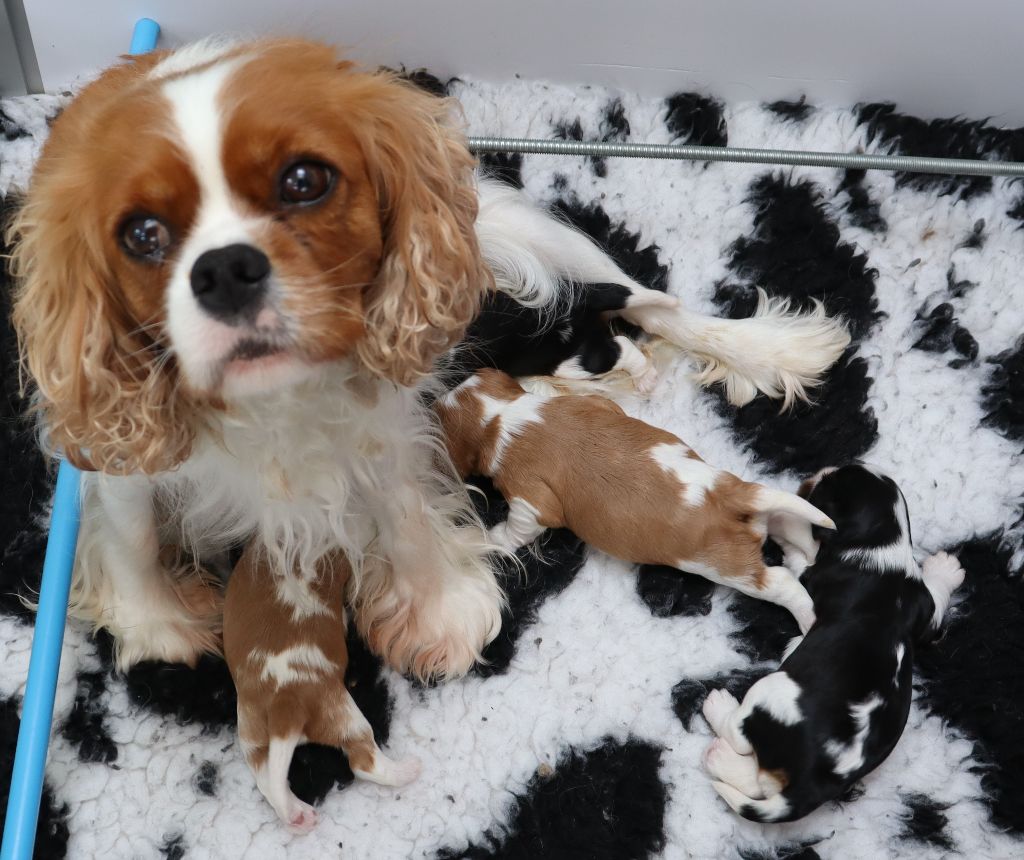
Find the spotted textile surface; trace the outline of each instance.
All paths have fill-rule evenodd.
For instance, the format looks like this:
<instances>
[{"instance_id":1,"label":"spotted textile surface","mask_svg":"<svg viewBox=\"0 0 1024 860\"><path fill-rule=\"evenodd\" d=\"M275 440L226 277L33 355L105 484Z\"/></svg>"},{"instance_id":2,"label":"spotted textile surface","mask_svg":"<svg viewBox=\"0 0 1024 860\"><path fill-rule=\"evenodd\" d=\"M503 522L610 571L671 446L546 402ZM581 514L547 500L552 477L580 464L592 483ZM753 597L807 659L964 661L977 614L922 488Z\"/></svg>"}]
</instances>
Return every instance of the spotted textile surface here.
<instances>
[{"instance_id":1,"label":"spotted textile surface","mask_svg":"<svg viewBox=\"0 0 1024 860\"><path fill-rule=\"evenodd\" d=\"M649 400L624 399L628 412L675 431L713 464L790 489L809 471L862 456L890 471L906 493L918 549L956 551L968 573L942 638L918 654L918 691L905 735L890 758L842 801L791 825L763 826L740 820L717 798L699 762L711 735L698 710L708 690L724 685L738 694L775 664L795 625L785 612L664 568L635 568L586 551L567 531L550 534L540 559L524 554L528 575L509 574L510 612L487 667L463 681L426 689L392 673L353 640L349 685L384 745L425 762L421 780L398 791L354 782L341 754L323 747L301 747L290 774L297 794L321 806L321 825L307 838L288 835L257 791L234 740L234 694L224 664L207 658L195 669L151 663L114 676L108 643L72 625L67 636L37 849L38 857L193 858L327 857L720 858L1022 856L1024 847L1024 585L1021 581L1024 418L1024 326L1024 186L1006 181L656 161L519 156L486 158L486 167L591 233L639 280L681 296L696 309L733 317L751 313L759 286L805 305L816 299L848 320L855 341L809 404L784 415L762 398L739 410L691 383L685 358L670 364ZM1021 158L1024 133L956 119L928 123L879 104L841 111L798 102L729 105L693 92L656 100L521 82L498 87L458 80L450 84L475 132L518 136L727 144L826 150L886 149L917 154ZM29 617L13 594L38 583L50 482L22 413L5 306L2 345L4 501L0 527L0 770L6 790L30 641ZM29 98L0 103L0 193L9 212L61 100ZM503 502L484 487L485 517L500 517Z\"/></svg>"}]
</instances>

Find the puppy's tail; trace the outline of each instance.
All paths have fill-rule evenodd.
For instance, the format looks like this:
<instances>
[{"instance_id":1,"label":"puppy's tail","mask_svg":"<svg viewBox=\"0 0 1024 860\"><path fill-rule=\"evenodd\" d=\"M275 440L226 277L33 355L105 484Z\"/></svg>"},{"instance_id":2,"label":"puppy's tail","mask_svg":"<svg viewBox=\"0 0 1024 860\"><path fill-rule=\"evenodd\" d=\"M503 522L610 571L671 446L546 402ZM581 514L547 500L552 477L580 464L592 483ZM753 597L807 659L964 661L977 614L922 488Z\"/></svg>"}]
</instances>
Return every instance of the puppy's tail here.
<instances>
[{"instance_id":1,"label":"puppy's tail","mask_svg":"<svg viewBox=\"0 0 1024 860\"><path fill-rule=\"evenodd\" d=\"M719 781L713 781L712 785L718 793L734 811L746 819L758 822L774 822L790 820L800 816L794 816L789 804L782 794L776 794L764 799L753 799L743 794L736 788L726 783Z\"/></svg>"},{"instance_id":2,"label":"puppy's tail","mask_svg":"<svg viewBox=\"0 0 1024 860\"><path fill-rule=\"evenodd\" d=\"M761 392L772 398L781 398L786 409L799 399L809 400L808 390L819 384L821 376L838 360L850 342L849 334L841 320L827 316L820 301L809 313L792 310L788 299L770 297L759 288L759 304L752 317L736 320L711 317L687 310L681 302L671 309L658 307L628 307L619 314L626 320L677 345L693 355L701 365L697 380L703 385L724 383L729 402L743 406Z\"/></svg>"},{"instance_id":3,"label":"puppy's tail","mask_svg":"<svg viewBox=\"0 0 1024 860\"><path fill-rule=\"evenodd\" d=\"M810 312L794 311L786 299L768 297L763 291L753 317L737 320L710 317L687 310L678 298L647 288L625 274L616 263L586 235L532 204L522 192L491 180L480 180L480 207L476 227L482 254L493 271L498 288L523 304L551 309L553 320L559 307L571 301L574 290L589 290L589 285L600 284L600 307L692 354L700 366L698 378L703 386L723 382L729 401L740 406L752 400L759 391L790 406L798 399L808 399L808 390L818 384L823 373L838 360L851 340L842 321L828 317L820 303Z\"/></svg>"},{"instance_id":4,"label":"puppy's tail","mask_svg":"<svg viewBox=\"0 0 1024 860\"><path fill-rule=\"evenodd\" d=\"M829 529L836 529L834 521L803 498L791 493L757 484L758 488L754 504L756 510L763 514L780 513L794 515L814 525Z\"/></svg>"}]
</instances>

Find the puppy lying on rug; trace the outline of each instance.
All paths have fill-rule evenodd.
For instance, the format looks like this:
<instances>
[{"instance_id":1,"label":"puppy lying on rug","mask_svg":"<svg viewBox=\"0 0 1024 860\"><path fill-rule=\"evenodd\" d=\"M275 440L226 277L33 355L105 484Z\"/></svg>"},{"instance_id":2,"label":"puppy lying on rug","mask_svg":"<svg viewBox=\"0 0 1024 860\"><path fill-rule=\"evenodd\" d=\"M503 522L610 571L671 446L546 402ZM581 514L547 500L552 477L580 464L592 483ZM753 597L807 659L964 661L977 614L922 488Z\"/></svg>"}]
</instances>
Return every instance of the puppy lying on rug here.
<instances>
[{"instance_id":1,"label":"puppy lying on rug","mask_svg":"<svg viewBox=\"0 0 1024 860\"><path fill-rule=\"evenodd\" d=\"M509 502L509 519L491 529L491 539L511 551L536 539L546 528L568 527L585 542L613 556L636 563L671 565L789 609L804 632L814 621L813 601L786 567L767 567L762 560L762 545L778 513L829 529L833 521L799 496L747 482L707 464L676 436L626 415L616 403L597 395L550 397L527 393L513 378L498 370L481 370L435 404L454 464L461 475L478 474L490 477Z\"/></svg>"},{"instance_id":2,"label":"puppy lying on rug","mask_svg":"<svg viewBox=\"0 0 1024 860\"><path fill-rule=\"evenodd\" d=\"M956 559L943 552L929 557L920 568L914 559L906 503L895 482L863 465L824 470L801 486L801 494L833 518L837 531L814 530L821 543L816 559L802 579L814 601L816 621L808 633L792 642L779 670L755 682L741 704L725 690L714 690L703 703L704 715L717 736L704 757L717 791L738 814L756 821L775 822L799 820L824 803L842 796L850 786L884 762L900 738L911 707L914 645L940 625L952 592L963 582L964 572Z\"/></svg>"},{"instance_id":3,"label":"puppy lying on rug","mask_svg":"<svg viewBox=\"0 0 1024 860\"><path fill-rule=\"evenodd\" d=\"M251 545L229 578L224 609L224 652L238 696L238 734L241 748L263 794L286 825L305 833L318 822L315 810L291 793L287 775L297 744L314 742L342 749L355 776L384 785L404 785L419 775L420 762L412 757L396 763L383 754L375 742L372 729L345 686L348 655L345 640L344 594L352 569L339 553L311 579L275 575Z\"/></svg>"}]
</instances>

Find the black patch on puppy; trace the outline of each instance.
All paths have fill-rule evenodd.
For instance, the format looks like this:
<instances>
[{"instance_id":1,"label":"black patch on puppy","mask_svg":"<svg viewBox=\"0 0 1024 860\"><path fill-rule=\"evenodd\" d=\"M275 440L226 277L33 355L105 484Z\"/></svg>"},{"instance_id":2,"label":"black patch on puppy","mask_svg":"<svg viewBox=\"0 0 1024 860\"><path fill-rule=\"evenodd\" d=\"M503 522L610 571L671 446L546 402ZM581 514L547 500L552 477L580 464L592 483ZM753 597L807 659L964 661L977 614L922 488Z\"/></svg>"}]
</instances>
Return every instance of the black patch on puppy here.
<instances>
[{"instance_id":1,"label":"black patch on puppy","mask_svg":"<svg viewBox=\"0 0 1024 860\"><path fill-rule=\"evenodd\" d=\"M702 577L687 573L666 565L640 565L637 574L637 593L655 617L690 616L704 616L710 614L715 584Z\"/></svg>"},{"instance_id":2,"label":"black patch on puppy","mask_svg":"<svg viewBox=\"0 0 1024 860\"><path fill-rule=\"evenodd\" d=\"M182 860L186 855L184 836L180 833L176 833L167 835L158 850L166 860Z\"/></svg>"},{"instance_id":3,"label":"black patch on puppy","mask_svg":"<svg viewBox=\"0 0 1024 860\"><path fill-rule=\"evenodd\" d=\"M982 423L995 429L1008 438L1018 441L1024 441L1024 337L1021 337L1013 348L1004 351L988 360L992 367L988 381L982 389L982 406L987 411Z\"/></svg>"},{"instance_id":4,"label":"black patch on puppy","mask_svg":"<svg viewBox=\"0 0 1024 860\"><path fill-rule=\"evenodd\" d=\"M681 92L667 98L665 122L672 136L673 143L725 147L728 141L728 131L722 103L716 99L693 92Z\"/></svg>"},{"instance_id":5,"label":"black patch on puppy","mask_svg":"<svg viewBox=\"0 0 1024 860\"><path fill-rule=\"evenodd\" d=\"M799 100L779 100L763 105L766 109L782 119L795 122L803 122L815 111L815 107L806 103L806 96L801 96Z\"/></svg>"},{"instance_id":6,"label":"black patch on puppy","mask_svg":"<svg viewBox=\"0 0 1024 860\"><path fill-rule=\"evenodd\" d=\"M1024 129L998 129L984 121L972 121L956 118L926 120L898 113L892 103L872 103L857 106L858 123L867 126L867 136L873 143L872 148L906 155L974 159L994 157L1018 162L1024 154ZM944 194L957 194L962 200L991 192L993 178L982 176L896 173L897 186Z\"/></svg>"},{"instance_id":7,"label":"black patch on puppy","mask_svg":"<svg viewBox=\"0 0 1024 860\"><path fill-rule=\"evenodd\" d=\"M86 762L112 763L118 758L118 749L104 725L105 707L101 700L106 688L105 681L106 673L101 671L95 672L80 672L76 678L77 687L75 703L62 729L63 737L77 747L79 760Z\"/></svg>"},{"instance_id":8,"label":"black patch on puppy","mask_svg":"<svg viewBox=\"0 0 1024 860\"><path fill-rule=\"evenodd\" d=\"M871 199L863 183L866 174L865 170L846 170L839 189L847 193L847 201L844 207L847 213L851 224L875 233L882 233L888 229L888 225L880 211L880 204L876 201Z\"/></svg>"},{"instance_id":9,"label":"black patch on puppy","mask_svg":"<svg viewBox=\"0 0 1024 860\"><path fill-rule=\"evenodd\" d=\"M211 761L207 760L202 762L193 780L194 787L201 795L212 797L216 795L219 782L219 770L217 765Z\"/></svg>"},{"instance_id":10,"label":"black patch on puppy","mask_svg":"<svg viewBox=\"0 0 1024 860\"><path fill-rule=\"evenodd\" d=\"M668 790L658 775L662 749L649 743L630 739L623 744L606 737L596 749L586 752L571 749L560 758L553 771L538 772L511 805L507 819L488 830L478 844L440 850L438 860L501 858L505 860L617 860L649 857L665 847L664 817Z\"/></svg>"},{"instance_id":11,"label":"black patch on puppy","mask_svg":"<svg viewBox=\"0 0 1024 860\"><path fill-rule=\"evenodd\" d=\"M672 689L672 709L687 731L691 731L691 722L700 713L704 701L712 690L725 688L740 701L752 684L764 674L763 670L755 669L738 669L729 673L702 679L694 679L686 678L678 682Z\"/></svg>"},{"instance_id":12,"label":"black patch on puppy","mask_svg":"<svg viewBox=\"0 0 1024 860\"><path fill-rule=\"evenodd\" d=\"M544 601L564 590L572 581L584 563L586 556L585 545L571 532L565 529L546 531L534 553L526 546L517 552L522 568L507 560L498 566L498 574L508 600L508 608L503 611L501 632L483 651L485 662L474 667L473 673L483 677L506 674L519 645L519 638L536 620L538 609ZM507 519L508 505L489 479L475 476L469 482L483 493L472 493L478 511L488 528Z\"/></svg>"},{"instance_id":13,"label":"black patch on puppy","mask_svg":"<svg viewBox=\"0 0 1024 860\"><path fill-rule=\"evenodd\" d=\"M661 263L658 256L660 249L656 244L643 245L639 234L631 232L625 225L613 222L604 210L596 203L583 204L576 196L557 200L552 207L560 216L566 219L577 228L588 235L604 249L625 273L646 287L664 292L668 285L668 266Z\"/></svg>"},{"instance_id":14,"label":"black patch on puppy","mask_svg":"<svg viewBox=\"0 0 1024 860\"><path fill-rule=\"evenodd\" d=\"M59 860L66 856L69 833L67 822L68 809L66 805L56 806L53 790L48 781L44 781L33 853L34 860ZM13 697L0 700L0 820L5 820L9 798L10 782L20 722L18 715L19 700Z\"/></svg>"},{"instance_id":15,"label":"black patch on puppy","mask_svg":"<svg viewBox=\"0 0 1024 860\"><path fill-rule=\"evenodd\" d=\"M474 371L484 367L499 368L513 377L551 374L561 363L574 356L579 357L581 366L590 373L598 374L610 371L618 360L621 350L613 340L611 330L602 317L603 312L623 309L631 293L627 288L614 284L585 284L574 292L572 304L562 310L558 318L552 319L549 311L523 305L499 290L486 297L476 318L469 326L461 344L451 357L450 366L444 373L445 382L449 387L462 381Z\"/></svg>"},{"instance_id":16,"label":"black patch on puppy","mask_svg":"<svg viewBox=\"0 0 1024 860\"><path fill-rule=\"evenodd\" d=\"M486 176L500 181L517 189L523 189L522 173L523 157L521 153L481 153L478 157L481 173Z\"/></svg>"},{"instance_id":17,"label":"black patch on puppy","mask_svg":"<svg viewBox=\"0 0 1024 860\"><path fill-rule=\"evenodd\" d=\"M974 538L947 551L958 557L966 573L965 581L953 599L960 598L948 613L943 632L932 646L917 653L916 666L921 678L919 703L976 741L972 758L980 761L981 783L994 825L1024 834L1024 731L1024 672L1019 671L1024 662L1024 594L1019 573L1011 568L1012 546L1000 532Z\"/></svg>"},{"instance_id":18,"label":"black patch on puppy","mask_svg":"<svg viewBox=\"0 0 1024 860\"><path fill-rule=\"evenodd\" d=\"M345 684L356 703L372 727L377 744L384 747L389 739L393 699L386 680L382 675L382 661L369 650L357 633L354 624L349 624L346 638L349 660L345 675ZM314 744L306 744L297 748L289 770L289 782L294 793L305 802L316 805L320 803L334 787L344 788L352 782L354 777L344 754L338 748Z\"/></svg>"},{"instance_id":19,"label":"black patch on puppy","mask_svg":"<svg viewBox=\"0 0 1024 860\"><path fill-rule=\"evenodd\" d=\"M924 846L932 846L948 851L956 851L956 845L946 830L949 821L945 813L950 805L939 803L926 795L918 793L901 795L905 809L901 817L903 821L903 829L898 838L903 840L918 843Z\"/></svg>"},{"instance_id":20,"label":"black patch on puppy","mask_svg":"<svg viewBox=\"0 0 1024 860\"><path fill-rule=\"evenodd\" d=\"M958 368L974 362L978 355L978 343L968 330L955 318L952 303L942 303L926 314L923 307L916 313L915 320L922 333L912 348L933 352L955 351L960 357L949 361L949 367Z\"/></svg>"},{"instance_id":21,"label":"black patch on puppy","mask_svg":"<svg viewBox=\"0 0 1024 860\"><path fill-rule=\"evenodd\" d=\"M31 596L38 592L46 541L46 510L52 494L52 483L39 448L32 422L25 418L30 404L20 396L17 341L10 320L13 283L9 270L9 247L4 243L7 225L20 205L20 199L13 194L0 199L0 448L4 453L3 483L6 501L0 521L0 611L34 623L33 613L24 606L18 596Z\"/></svg>"}]
</instances>

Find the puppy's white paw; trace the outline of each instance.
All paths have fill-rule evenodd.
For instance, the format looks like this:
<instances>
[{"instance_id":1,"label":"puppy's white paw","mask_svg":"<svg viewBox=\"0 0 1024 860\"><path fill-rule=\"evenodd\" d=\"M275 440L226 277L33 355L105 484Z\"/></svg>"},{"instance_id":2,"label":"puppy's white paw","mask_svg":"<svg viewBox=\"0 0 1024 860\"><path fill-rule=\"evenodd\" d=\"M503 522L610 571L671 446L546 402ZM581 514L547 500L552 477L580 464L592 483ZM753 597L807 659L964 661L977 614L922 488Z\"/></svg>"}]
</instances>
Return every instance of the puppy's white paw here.
<instances>
[{"instance_id":1,"label":"puppy's white paw","mask_svg":"<svg viewBox=\"0 0 1024 860\"><path fill-rule=\"evenodd\" d=\"M739 708L739 701L725 689L717 689L710 692L704 702L702 708L703 715L712 729L716 734L720 733L720 728L731 713Z\"/></svg>"},{"instance_id":2,"label":"puppy's white paw","mask_svg":"<svg viewBox=\"0 0 1024 860\"><path fill-rule=\"evenodd\" d=\"M723 764L730 752L727 742L721 738L716 737L707 748L703 756L703 763L706 770L713 776L718 776Z\"/></svg>"},{"instance_id":3,"label":"puppy's white paw","mask_svg":"<svg viewBox=\"0 0 1024 860\"><path fill-rule=\"evenodd\" d=\"M658 372L656 368L653 364L649 364L646 370L641 374L634 378L634 384L637 391L643 394L648 394L652 392L656 386L659 378Z\"/></svg>"},{"instance_id":4,"label":"puppy's white paw","mask_svg":"<svg viewBox=\"0 0 1024 860\"><path fill-rule=\"evenodd\" d=\"M301 834L309 833L318 823L318 815L314 808L293 796L288 803L285 821L289 828L295 832Z\"/></svg>"},{"instance_id":5,"label":"puppy's white paw","mask_svg":"<svg viewBox=\"0 0 1024 860\"><path fill-rule=\"evenodd\" d=\"M922 566L922 576L930 579L934 578L943 582L947 588L951 591L960 586L964 581L965 573L957 558L945 552L939 552L925 559Z\"/></svg>"}]
</instances>

